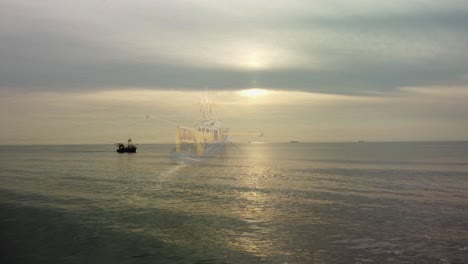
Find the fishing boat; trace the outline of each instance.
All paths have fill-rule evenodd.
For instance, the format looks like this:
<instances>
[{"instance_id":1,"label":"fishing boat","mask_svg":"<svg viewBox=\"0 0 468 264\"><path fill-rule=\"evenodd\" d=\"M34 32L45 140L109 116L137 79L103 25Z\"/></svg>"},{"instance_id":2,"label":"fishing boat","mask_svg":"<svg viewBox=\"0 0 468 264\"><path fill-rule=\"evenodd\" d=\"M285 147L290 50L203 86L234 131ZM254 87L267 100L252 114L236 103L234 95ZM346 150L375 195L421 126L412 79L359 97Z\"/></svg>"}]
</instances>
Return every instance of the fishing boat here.
<instances>
[{"instance_id":1,"label":"fishing boat","mask_svg":"<svg viewBox=\"0 0 468 264\"><path fill-rule=\"evenodd\" d=\"M198 116L193 127L178 125L176 127L176 144L174 154L173 156L177 158L197 159L200 157L211 157L220 155L225 149L230 135L263 136L262 132L231 133L221 120L216 117L214 109L216 106L207 96L198 102Z\"/></svg>"},{"instance_id":2,"label":"fishing boat","mask_svg":"<svg viewBox=\"0 0 468 264\"><path fill-rule=\"evenodd\" d=\"M118 147L116 151L119 153L135 153L137 148L132 142L133 141L129 138L127 142L127 144L121 143L116 143L117 148Z\"/></svg>"},{"instance_id":3,"label":"fishing boat","mask_svg":"<svg viewBox=\"0 0 468 264\"><path fill-rule=\"evenodd\" d=\"M200 158L209 157L215 157L220 156L225 149L225 147L231 143L228 139L230 135L264 136L262 132L232 133L229 128L225 127L223 122L215 116L215 105L207 95L198 102L198 116L193 127L181 125L155 115L147 114L146 119L154 119L176 126L175 147L171 155L171 158L183 162L197 162L201 160Z\"/></svg>"},{"instance_id":4,"label":"fishing boat","mask_svg":"<svg viewBox=\"0 0 468 264\"><path fill-rule=\"evenodd\" d=\"M227 143L229 134L229 128L224 127L224 123L215 117L213 112L215 105L207 96L199 102L198 117L195 123L194 127L189 127L177 125L176 130L176 140L175 155L178 156L211 156L219 154L224 149L224 145Z\"/></svg>"}]
</instances>

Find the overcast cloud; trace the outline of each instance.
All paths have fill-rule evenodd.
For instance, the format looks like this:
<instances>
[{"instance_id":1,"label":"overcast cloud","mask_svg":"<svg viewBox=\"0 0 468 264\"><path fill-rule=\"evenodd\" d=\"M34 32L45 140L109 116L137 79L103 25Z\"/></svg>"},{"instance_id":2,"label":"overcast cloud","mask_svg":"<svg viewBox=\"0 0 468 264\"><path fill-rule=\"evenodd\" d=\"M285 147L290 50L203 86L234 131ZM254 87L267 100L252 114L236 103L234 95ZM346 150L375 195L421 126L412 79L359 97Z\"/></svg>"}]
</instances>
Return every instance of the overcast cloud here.
<instances>
[{"instance_id":1,"label":"overcast cloud","mask_svg":"<svg viewBox=\"0 0 468 264\"><path fill-rule=\"evenodd\" d=\"M468 99L468 3L461 0L381 1L370 0L328 1L267 1L177 0L165 1L143 0L85 0L81 1L61 0L0 0L0 119L10 125L0 131L0 143L101 143L122 122L134 122L135 133L146 142L155 142L154 132L158 132L157 140L170 142L174 136L173 128L144 122L146 113L155 113L185 124L193 122L191 108L207 87L219 102L222 116L232 128L242 131L264 129L268 141L288 141L292 137L306 141L391 140L466 140L468 110L465 103ZM269 91L265 97L247 98L238 95L238 90L260 87ZM133 131L121 131L116 137L126 137Z\"/></svg>"},{"instance_id":2,"label":"overcast cloud","mask_svg":"<svg viewBox=\"0 0 468 264\"><path fill-rule=\"evenodd\" d=\"M207 86L213 89L240 89L254 86L272 89L312 91L349 94L393 90L403 86L461 85L467 82L463 77L468 73L468 6L466 1L220 1L49 1L0 0L0 77L0 88L5 89L108 89L118 87L140 87L160 89L203 89Z\"/></svg>"}]
</instances>

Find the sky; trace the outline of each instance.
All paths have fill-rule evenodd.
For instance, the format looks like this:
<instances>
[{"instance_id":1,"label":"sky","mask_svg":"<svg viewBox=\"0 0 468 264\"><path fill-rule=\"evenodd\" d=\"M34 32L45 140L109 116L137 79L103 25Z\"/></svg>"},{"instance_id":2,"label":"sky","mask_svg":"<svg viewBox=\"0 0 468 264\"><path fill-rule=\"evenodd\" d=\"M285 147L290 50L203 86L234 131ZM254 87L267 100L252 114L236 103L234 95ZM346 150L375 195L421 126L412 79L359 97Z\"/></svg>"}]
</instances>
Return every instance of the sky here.
<instances>
[{"instance_id":1,"label":"sky","mask_svg":"<svg viewBox=\"0 0 468 264\"><path fill-rule=\"evenodd\" d=\"M106 144L121 141L130 136L138 143L174 142L175 127L161 119L187 126L194 125L197 102L207 92L216 104L217 115L232 132L262 131L265 135L260 140L233 135L232 141L259 140L273 142L286 142L290 140L319 142L338 141L389 141L468 140L468 18L468 2L460 0L381 1L377 0L307 1L290 0L280 1L173 0L169 1L147 0L86 0L80 1L58 0L27 1L23 0L0 0L0 102L0 144Z\"/></svg>"}]
</instances>

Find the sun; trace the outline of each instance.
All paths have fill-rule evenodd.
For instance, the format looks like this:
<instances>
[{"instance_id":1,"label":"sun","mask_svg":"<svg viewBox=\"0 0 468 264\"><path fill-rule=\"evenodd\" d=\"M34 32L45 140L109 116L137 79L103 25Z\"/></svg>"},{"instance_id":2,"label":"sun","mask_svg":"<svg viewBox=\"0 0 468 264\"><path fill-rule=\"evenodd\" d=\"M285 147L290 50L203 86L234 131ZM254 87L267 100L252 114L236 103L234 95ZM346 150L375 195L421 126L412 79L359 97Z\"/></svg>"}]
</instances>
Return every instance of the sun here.
<instances>
[{"instance_id":1,"label":"sun","mask_svg":"<svg viewBox=\"0 0 468 264\"><path fill-rule=\"evenodd\" d=\"M267 91L263 89L253 88L255 89L250 89L242 90L239 92L241 96L252 97L257 97L264 96L267 92Z\"/></svg>"}]
</instances>

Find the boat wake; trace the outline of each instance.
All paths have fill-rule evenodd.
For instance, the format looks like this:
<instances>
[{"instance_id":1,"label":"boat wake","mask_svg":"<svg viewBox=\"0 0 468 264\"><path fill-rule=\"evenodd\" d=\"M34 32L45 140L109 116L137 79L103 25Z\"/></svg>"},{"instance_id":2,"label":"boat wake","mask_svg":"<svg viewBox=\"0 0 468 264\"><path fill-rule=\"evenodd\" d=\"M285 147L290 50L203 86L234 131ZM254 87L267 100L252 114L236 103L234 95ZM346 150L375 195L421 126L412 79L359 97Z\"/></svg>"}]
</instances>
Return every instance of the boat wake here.
<instances>
[{"instance_id":1,"label":"boat wake","mask_svg":"<svg viewBox=\"0 0 468 264\"><path fill-rule=\"evenodd\" d=\"M189 165L190 164L180 163L176 163L178 164L167 170L160 173L160 178L165 178L173 176L175 174L181 170Z\"/></svg>"}]
</instances>

